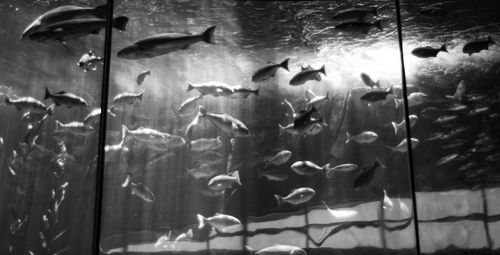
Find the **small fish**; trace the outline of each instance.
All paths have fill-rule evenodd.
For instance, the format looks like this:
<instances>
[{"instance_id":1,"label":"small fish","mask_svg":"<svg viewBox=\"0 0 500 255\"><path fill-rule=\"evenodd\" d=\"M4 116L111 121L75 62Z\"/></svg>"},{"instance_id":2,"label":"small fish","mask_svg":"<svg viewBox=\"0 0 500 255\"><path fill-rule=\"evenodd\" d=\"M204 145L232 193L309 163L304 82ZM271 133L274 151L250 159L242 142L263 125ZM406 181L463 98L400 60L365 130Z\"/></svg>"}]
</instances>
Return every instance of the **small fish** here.
<instances>
[{"instance_id":1,"label":"small fish","mask_svg":"<svg viewBox=\"0 0 500 255\"><path fill-rule=\"evenodd\" d=\"M264 168L266 168L270 165L274 165L277 166L285 163L289 160L292 155L292 152L288 150L282 150L272 156L266 156L262 157L263 160L265 165Z\"/></svg>"},{"instance_id":2,"label":"small fish","mask_svg":"<svg viewBox=\"0 0 500 255\"><path fill-rule=\"evenodd\" d=\"M259 82L264 81L270 78L270 77L274 77L276 72L279 68L282 68L288 71L289 71L288 64L290 59L288 58L279 64L274 64L268 65L256 71L252 77L252 81L255 82Z\"/></svg>"},{"instance_id":3,"label":"small fish","mask_svg":"<svg viewBox=\"0 0 500 255\"><path fill-rule=\"evenodd\" d=\"M328 125L324 122L323 117L319 117L321 118L315 119L311 118L310 121L307 121L306 124L299 128L294 128L294 123L290 123L290 124L286 126L282 126L281 124L277 125L279 126L279 136L280 136L284 133L288 133L295 136L296 135L303 135L304 137L308 135L312 135L314 133L310 133L316 129L317 125L323 126L327 126Z\"/></svg>"},{"instance_id":4,"label":"small fish","mask_svg":"<svg viewBox=\"0 0 500 255\"><path fill-rule=\"evenodd\" d=\"M338 165L332 168L329 168L329 170L327 173L327 178L332 178L334 173L341 172L349 172L353 171L358 168L358 165L350 163L348 163L344 164Z\"/></svg>"},{"instance_id":5,"label":"small fish","mask_svg":"<svg viewBox=\"0 0 500 255\"><path fill-rule=\"evenodd\" d=\"M404 153L408 151L407 139L405 138L397 145L393 147L389 146L386 146L394 152L399 152ZM411 138L411 143L412 149L417 148L415 147L419 144L419 140L415 138Z\"/></svg>"},{"instance_id":6,"label":"small fish","mask_svg":"<svg viewBox=\"0 0 500 255\"><path fill-rule=\"evenodd\" d=\"M270 170L266 171L263 171L259 169L257 178L261 178L263 177L270 181L283 181L289 178L289 174L279 169Z\"/></svg>"},{"instance_id":7,"label":"small fish","mask_svg":"<svg viewBox=\"0 0 500 255\"><path fill-rule=\"evenodd\" d=\"M60 121L56 120L56 127L54 132L56 133L61 132L68 132L77 135L84 136L88 136L94 133L95 129L92 126L84 124L83 122L78 122L74 121L66 124L61 123Z\"/></svg>"},{"instance_id":8,"label":"small fish","mask_svg":"<svg viewBox=\"0 0 500 255\"><path fill-rule=\"evenodd\" d=\"M359 98L363 101L366 101L370 103L368 104L373 103L379 101L386 100L386 99L388 95L393 93L393 87L391 86L388 90L384 90L380 91L381 90L376 90L370 91L366 93L362 96Z\"/></svg>"},{"instance_id":9,"label":"small fish","mask_svg":"<svg viewBox=\"0 0 500 255\"><path fill-rule=\"evenodd\" d=\"M137 79L136 77L136 82L140 87L144 81L146 77L146 76L151 75L151 70L148 70L144 71L138 74Z\"/></svg>"},{"instance_id":10,"label":"small fish","mask_svg":"<svg viewBox=\"0 0 500 255\"><path fill-rule=\"evenodd\" d=\"M63 91L60 91L54 94L51 94L47 88L45 90L45 94L44 99L52 99L56 105L56 106L65 105L70 108L71 107L87 107L88 103L82 98L74 94Z\"/></svg>"},{"instance_id":11,"label":"small fish","mask_svg":"<svg viewBox=\"0 0 500 255\"><path fill-rule=\"evenodd\" d=\"M200 117L206 118L210 120L213 124L225 132L233 136L238 137L245 137L250 136L250 132L246 126L239 120L233 117L226 114L212 113L207 112L204 107L200 106L199 109L199 113Z\"/></svg>"},{"instance_id":12,"label":"small fish","mask_svg":"<svg viewBox=\"0 0 500 255\"><path fill-rule=\"evenodd\" d=\"M307 101L306 108L310 106L312 106L316 108L320 107L323 103L330 100L329 96L329 92L327 92L325 96L317 96L313 94L315 96L311 98L310 99L306 97L307 98L306 101Z\"/></svg>"},{"instance_id":13,"label":"small fish","mask_svg":"<svg viewBox=\"0 0 500 255\"><path fill-rule=\"evenodd\" d=\"M259 250L255 250L249 246L245 246L249 253L253 255L307 255L307 253L301 248L296 246L286 245L276 244L272 244L274 245Z\"/></svg>"},{"instance_id":14,"label":"small fish","mask_svg":"<svg viewBox=\"0 0 500 255\"><path fill-rule=\"evenodd\" d=\"M171 141L173 137L171 134L162 132L160 131L149 128L141 127L135 130L130 130L124 125L122 125L122 140L123 140L128 137L132 137L142 142L149 143L167 143Z\"/></svg>"},{"instance_id":15,"label":"small fish","mask_svg":"<svg viewBox=\"0 0 500 255\"><path fill-rule=\"evenodd\" d=\"M222 96L229 96L233 95L234 91L233 87L227 84L220 82L215 81L211 81L209 82L199 83L195 84L188 82L187 81L188 88L187 90L188 92L194 89L198 90L202 95L211 95L215 97Z\"/></svg>"},{"instance_id":16,"label":"small fish","mask_svg":"<svg viewBox=\"0 0 500 255\"><path fill-rule=\"evenodd\" d=\"M144 184L140 183L135 183L130 180L130 176L127 176L127 179L123 185L122 183L122 187L130 187L131 189L131 194L138 197L144 201L150 203L154 203L156 199L154 193L149 190Z\"/></svg>"},{"instance_id":17,"label":"small fish","mask_svg":"<svg viewBox=\"0 0 500 255\"><path fill-rule=\"evenodd\" d=\"M426 102L428 95L424 93L420 92L413 92L408 95L408 106L411 107L420 105ZM396 108L397 108L404 103L403 99L400 99L396 100Z\"/></svg>"},{"instance_id":18,"label":"small fish","mask_svg":"<svg viewBox=\"0 0 500 255\"><path fill-rule=\"evenodd\" d=\"M482 107L477 107L472 109L468 112L467 116L472 116L486 112L490 109L488 106L484 106Z\"/></svg>"},{"instance_id":19,"label":"small fish","mask_svg":"<svg viewBox=\"0 0 500 255\"><path fill-rule=\"evenodd\" d=\"M380 81L374 82L368 74L362 72L360 75L361 78L364 84L373 89L374 87L380 88Z\"/></svg>"},{"instance_id":20,"label":"small fish","mask_svg":"<svg viewBox=\"0 0 500 255\"><path fill-rule=\"evenodd\" d=\"M229 175L219 175L212 178L208 183L208 187L215 191L222 191L229 188L234 184L237 184L241 186L242 184L239 177L239 173L240 172L236 171Z\"/></svg>"},{"instance_id":21,"label":"small fish","mask_svg":"<svg viewBox=\"0 0 500 255\"><path fill-rule=\"evenodd\" d=\"M239 85L235 86L233 86L233 96L239 96L245 99L250 95L253 94L256 96L258 96L259 92L259 88L255 89L247 88L245 88Z\"/></svg>"},{"instance_id":22,"label":"small fish","mask_svg":"<svg viewBox=\"0 0 500 255\"><path fill-rule=\"evenodd\" d=\"M139 101L142 101L142 96L143 98L144 91L137 93L133 93L127 92L121 93L114 97L112 101L112 108L120 107L123 106L127 105L131 105Z\"/></svg>"},{"instance_id":23,"label":"small fish","mask_svg":"<svg viewBox=\"0 0 500 255\"><path fill-rule=\"evenodd\" d=\"M197 109L196 105L197 106L196 102L204 96L202 94L197 96L191 97L187 99L178 107L177 112L177 113L181 115L185 115L195 111Z\"/></svg>"},{"instance_id":24,"label":"small fish","mask_svg":"<svg viewBox=\"0 0 500 255\"><path fill-rule=\"evenodd\" d=\"M378 137L378 136L375 132L371 131L365 131L357 135L352 135L348 132L346 133L347 137L345 144L346 143L350 143L348 142L354 141L360 144L365 144L374 142Z\"/></svg>"},{"instance_id":25,"label":"small fish","mask_svg":"<svg viewBox=\"0 0 500 255\"><path fill-rule=\"evenodd\" d=\"M437 118L442 115L444 110L433 106L429 106L431 107L426 107L421 113L422 116L427 119L433 119Z\"/></svg>"},{"instance_id":26,"label":"small fish","mask_svg":"<svg viewBox=\"0 0 500 255\"><path fill-rule=\"evenodd\" d=\"M318 74L323 73L326 77L325 65L324 65L319 69L315 70L311 68L312 69L304 69L300 72L293 76L289 83L290 85L294 86L301 85L305 83L310 80L322 81L321 80L321 76Z\"/></svg>"},{"instance_id":27,"label":"small fish","mask_svg":"<svg viewBox=\"0 0 500 255\"><path fill-rule=\"evenodd\" d=\"M195 128L199 123L199 121L200 113L198 113L188 125L187 125L184 138L185 137L187 141L191 141L191 139L192 133Z\"/></svg>"},{"instance_id":28,"label":"small fish","mask_svg":"<svg viewBox=\"0 0 500 255\"><path fill-rule=\"evenodd\" d=\"M222 142L220 136L216 137L218 138L201 138L196 140L190 141L190 148L192 152L199 153L205 151L213 151L222 148Z\"/></svg>"},{"instance_id":29,"label":"small fish","mask_svg":"<svg viewBox=\"0 0 500 255\"><path fill-rule=\"evenodd\" d=\"M443 115L445 116L441 116L434 120L433 122L439 124L447 123L451 121L456 119L459 116L455 115Z\"/></svg>"},{"instance_id":30,"label":"small fish","mask_svg":"<svg viewBox=\"0 0 500 255\"><path fill-rule=\"evenodd\" d=\"M454 94L452 95L446 95L446 98L450 99L454 101L461 101L464 97L466 90L465 81L461 80L463 81L458 82L460 83L458 84Z\"/></svg>"},{"instance_id":31,"label":"small fish","mask_svg":"<svg viewBox=\"0 0 500 255\"><path fill-rule=\"evenodd\" d=\"M373 165L365 167L363 170L358 173L354 180L354 184L353 185L354 189L358 189L370 183L371 181L375 176L375 170L380 167L385 169L385 166L379 162L378 157L376 161Z\"/></svg>"},{"instance_id":32,"label":"small fish","mask_svg":"<svg viewBox=\"0 0 500 255\"><path fill-rule=\"evenodd\" d=\"M448 149L457 148L463 145L467 142L465 139L458 139L451 141L445 145L441 146L441 148Z\"/></svg>"},{"instance_id":33,"label":"small fish","mask_svg":"<svg viewBox=\"0 0 500 255\"><path fill-rule=\"evenodd\" d=\"M475 95L471 95L467 97L467 101L470 102L478 102L483 100L486 96L487 95L481 94L477 94Z\"/></svg>"},{"instance_id":34,"label":"small fish","mask_svg":"<svg viewBox=\"0 0 500 255\"><path fill-rule=\"evenodd\" d=\"M6 105L13 105L19 111L21 111L26 114L30 113L41 114L46 114L53 115L54 105L52 105L48 107L40 101L34 98L30 97L23 97L16 99L10 99L9 97L5 98L5 100Z\"/></svg>"},{"instance_id":35,"label":"small fish","mask_svg":"<svg viewBox=\"0 0 500 255\"><path fill-rule=\"evenodd\" d=\"M378 20L374 22L373 23L361 21L355 21L342 23L334 27L335 29L340 30L345 32L358 33L368 34L371 28L378 28L379 30L383 30L382 25L380 20Z\"/></svg>"},{"instance_id":36,"label":"small fish","mask_svg":"<svg viewBox=\"0 0 500 255\"><path fill-rule=\"evenodd\" d=\"M297 161L291 165L291 169L296 173L300 175L307 175L311 176L315 175L329 172L331 170L328 163L321 167L310 161Z\"/></svg>"},{"instance_id":37,"label":"small fish","mask_svg":"<svg viewBox=\"0 0 500 255\"><path fill-rule=\"evenodd\" d=\"M96 18L77 18L54 23L47 26L46 29L37 31L31 34L28 38L31 40L38 42L55 42L66 43L66 41L82 37L91 34L99 34L101 30L105 28L106 24L106 19ZM129 18L123 16L113 18L113 28L118 30L125 31Z\"/></svg>"},{"instance_id":38,"label":"small fish","mask_svg":"<svg viewBox=\"0 0 500 255\"><path fill-rule=\"evenodd\" d=\"M496 44L491 37L489 35L487 39L477 40L470 42L466 43L463 48L463 53L465 53L469 55L470 56L475 53L478 53L483 50L488 50L490 44Z\"/></svg>"},{"instance_id":39,"label":"small fish","mask_svg":"<svg viewBox=\"0 0 500 255\"><path fill-rule=\"evenodd\" d=\"M436 166L445 164L453 160L459 156L459 154L458 153L455 153L451 154L444 156L437 161Z\"/></svg>"},{"instance_id":40,"label":"small fish","mask_svg":"<svg viewBox=\"0 0 500 255\"><path fill-rule=\"evenodd\" d=\"M214 215L214 216L206 218L200 214L197 214L198 224L199 222L198 228L201 229L207 224L219 231L221 232L225 232L225 228L232 226L238 225L242 224L241 223L236 217L228 215L218 213Z\"/></svg>"},{"instance_id":41,"label":"small fish","mask_svg":"<svg viewBox=\"0 0 500 255\"><path fill-rule=\"evenodd\" d=\"M335 14L332 18L333 21L341 23L353 21L363 21L363 19L369 15L377 16L377 8L375 7L373 8L351 8L339 11Z\"/></svg>"},{"instance_id":42,"label":"small fish","mask_svg":"<svg viewBox=\"0 0 500 255\"><path fill-rule=\"evenodd\" d=\"M213 176L217 173L217 169L215 168L213 164L210 164L204 163L194 168L190 169L187 170L187 173L196 179L198 179L209 178Z\"/></svg>"},{"instance_id":43,"label":"small fish","mask_svg":"<svg viewBox=\"0 0 500 255\"><path fill-rule=\"evenodd\" d=\"M405 119L404 121L403 119L400 123L392 122L391 123L394 129L395 135L399 134L397 133L402 133L406 131ZM410 115L409 117L408 115L410 122L410 128L411 128L415 125L418 120L418 116L416 115Z\"/></svg>"},{"instance_id":44,"label":"small fish","mask_svg":"<svg viewBox=\"0 0 500 255\"><path fill-rule=\"evenodd\" d=\"M454 104L452 105L446 110L451 111L459 111L467 109L468 107L467 105L459 104Z\"/></svg>"},{"instance_id":45,"label":"small fish","mask_svg":"<svg viewBox=\"0 0 500 255\"><path fill-rule=\"evenodd\" d=\"M287 203L293 205L298 205L306 203L312 199L314 197L315 193L314 189L307 187L303 187L301 188L293 189L290 194L289 194L285 197L280 196L275 194L276 195L274 195L277 201L278 207L282 205L283 203Z\"/></svg>"},{"instance_id":46,"label":"small fish","mask_svg":"<svg viewBox=\"0 0 500 255\"><path fill-rule=\"evenodd\" d=\"M193 155L193 160L198 163L200 164L204 163L211 164L218 164L222 162L224 158L224 157L221 153L208 150L210 151L204 151L199 155Z\"/></svg>"},{"instance_id":47,"label":"small fish","mask_svg":"<svg viewBox=\"0 0 500 255\"><path fill-rule=\"evenodd\" d=\"M95 71L97 70L97 66L100 64L104 64L104 59L98 56L91 50L87 53L83 54L77 64L77 66L84 70L84 72L86 72L90 70Z\"/></svg>"},{"instance_id":48,"label":"small fish","mask_svg":"<svg viewBox=\"0 0 500 255\"><path fill-rule=\"evenodd\" d=\"M444 43L440 48L433 48L429 46L423 47L418 47L411 51L411 54L417 57L421 58L425 58L436 57L439 52L444 52L448 53L448 52L446 47Z\"/></svg>"},{"instance_id":49,"label":"small fish","mask_svg":"<svg viewBox=\"0 0 500 255\"><path fill-rule=\"evenodd\" d=\"M179 50L188 49L190 45L197 43L202 41L209 44L214 44L214 34L216 26L211 26L202 33L197 35L193 35L185 33L164 33L151 36L139 40L120 50L117 54L118 58L132 59L130 60L145 58L150 58L170 53Z\"/></svg>"},{"instance_id":50,"label":"small fish","mask_svg":"<svg viewBox=\"0 0 500 255\"><path fill-rule=\"evenodd\" d=\"M449 11L435 6L432 6L423 8L422 9L419 13L420 13L420 15L431 18L440 17L441 17L445 16L449 14Z\"/></svg>"}]
</instances>

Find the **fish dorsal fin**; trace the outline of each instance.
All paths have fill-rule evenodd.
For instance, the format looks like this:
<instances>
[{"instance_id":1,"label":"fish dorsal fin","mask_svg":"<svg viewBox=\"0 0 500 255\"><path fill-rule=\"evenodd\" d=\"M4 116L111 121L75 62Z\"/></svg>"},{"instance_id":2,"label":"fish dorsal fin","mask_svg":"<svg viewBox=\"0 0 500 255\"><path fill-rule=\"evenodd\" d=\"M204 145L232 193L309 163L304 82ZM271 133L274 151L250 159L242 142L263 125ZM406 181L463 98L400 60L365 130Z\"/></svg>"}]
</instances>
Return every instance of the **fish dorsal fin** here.
<instances>
[{"instance_id":1,"label":"fish dorsal fin","mask_svg":"<svg viewBox=\"0 0 500 255\"><path fill-rule=\"evenodd\" d=\"M59 92L54 93L56 94L65 94L67 92L63 91L59 91Z\"/></svg>"},{"instance_id":2,"label":"fish dorsal fin","mask_svg":"<svg viewBox=\"0 0 500 255\"><path fill-rule=\"evenodd\" d=\"M312 66L310 65L306 65L308 66L301 66L301 71L306 71L313 70Z\"/></svg>"},{"instance_id":3,"label":"fish dorsal fin","mask_svg":"<svg viewBox=\"0 0 500 255\"><path fill-rule=\"evenodd\" d=\"M213 216L218 216L222 214L218 212Z\"/></svg>"}]
</instances>

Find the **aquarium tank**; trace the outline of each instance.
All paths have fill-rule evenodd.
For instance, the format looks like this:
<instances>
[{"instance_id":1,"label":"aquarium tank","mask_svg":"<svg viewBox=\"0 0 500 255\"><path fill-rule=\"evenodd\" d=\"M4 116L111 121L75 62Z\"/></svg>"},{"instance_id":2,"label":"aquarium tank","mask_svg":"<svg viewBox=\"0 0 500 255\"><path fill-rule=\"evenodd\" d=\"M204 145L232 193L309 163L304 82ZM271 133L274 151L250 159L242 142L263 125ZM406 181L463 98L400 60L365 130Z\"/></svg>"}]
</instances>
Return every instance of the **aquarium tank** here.
<instances>
[{"instance_id":1,"label":"aquarium tank","mask_svg":"<svg viewBox=\"0 0 500 255\"><path fill-rule=\"evenodd\" d=\"M273 254L306 255L333 254L500 254L500 109L498 81L500 77L500 2L496 0L471 1L389 0L344 1L138 0L5 0L0 3L1 25L0 112L0 254L22 255L151 254Z\"/></svg>"}]
</instances>

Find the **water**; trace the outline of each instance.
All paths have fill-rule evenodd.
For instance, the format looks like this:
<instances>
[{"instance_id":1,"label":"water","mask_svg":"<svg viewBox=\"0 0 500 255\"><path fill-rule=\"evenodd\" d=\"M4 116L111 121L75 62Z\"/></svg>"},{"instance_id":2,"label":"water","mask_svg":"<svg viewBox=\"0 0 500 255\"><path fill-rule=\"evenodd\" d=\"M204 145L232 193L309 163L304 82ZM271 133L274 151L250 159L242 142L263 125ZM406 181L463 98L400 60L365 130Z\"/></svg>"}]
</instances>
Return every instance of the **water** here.
<instances>
[{"instance_id":1,"label":"water","mask_svg":"<svg viewBox=\"0 0 500 255\"><path fill-rule=\"evenodd\" d=\"M114 110L116 116L108 115L106 145L117 145L106 154L101 240L101 252L106 253L187 253L246 254L245 245L258 250L276 244L291 245L305 249L308 254L415 254L416 246L408 152L393 152L387 146L396 146L405 139L404 132L395 133L391 123L404 120L404 108L395 106L394 98L402 98L401 66L394 1L366 1L363 6L377 7L378 17L368 16L368 21L382 20L382 32L373 27L367 35L337 31L331 17L333 12L353 6L352 2L334 1L309 2L179 1L140 2L123 0L115 3L115 16L124 15L130 18L125 32L113 30L109 101L122 92L143 93L141 100ZM410 107L410 114L418 115L418 120L411 130L412 137L420 140L412 153L420 234L420 249L423 253L486 254L498 251L498 170L498 91L496 87L499 53L496 46L469 57L461 51L466 42L491 35L498 42L498 3L487 0L471 7L471 1L427 2L402 1L403 50L408 91L428 94L425 103ZM85 108L56 107L54 115L47 118L40 127L37 143L48 149L49 155L35 155L31 152L20 153L24 161L12 175L8 167L13 150L21 151L19 142L26 138L28 124L12 106L2 104L0 115L6 120L0 129L4 142L1 153L3 187L0 200L4 202L0 227L3 235L0 248L6 255L11 245L14 254L53 253L89 254L91 245L96 162L97 131L84 138L70 135L54 138L55 120L66 122L83 119L92 109L99 107L102 65L95 71L84 72L75 65L81 55L91 49L99 56L104 56L104 32L61 43L40 43L18 39L24 28L43 12L62 5L99 6L101 1L64 1L24 2L6 1L0 7L7 27L3 27L2 96L31 96L41 100L46 86L52 91L64 90L82 96L90 105ZM215 44L197 43L187 49L152 58L129 60L117 57L118 52L135 41L154 34L169 32L199 34L215 24ZM188 139L220 138L216 157L223 156L212 176L238 171L241 185L235 183L221 194L207 186L210 178L194 178L187 170L197 167L196 156L183 142ZM328 95L330 99L316 108L328 125L309 135L279 134L279 126L293 122L282 100L287 99L297 111L306 108L306 88L318 96ZM187 82L196 83L215 81L260 90L247 98L204 96L195 102L195 111L178 115L177 108L187 99L200 94L195 90L187 91ZM186 134L188 126L198 115L197 104L209 112L227 114L243 122L252 136L233 138L204 117ZM356 164L354 170L332 174L301 175L290 169L296 161L311 161L318 165ZM178 144L153 144L127 135L121 148L124 126L129 129L149 128L174 135ZM371 90L359 77L362 72L381 84L381 90L393 87L395 93L384 100L369 105L359 99ZM236 217L241 223L214 231L210 226L198 227L197 214L208 217L221 213ZM308 81L305 85L289 86L289 80L307 64L316 69L325 66L326 76L321 73L321 81ZM275 195L284 196L303 186L316 191L308 203L278 205ZM265 82L251 82L252 74L266 65L279 63L289 58L289 71L281 68ZM417 58L410 53L416 47L430 46L437 47L444 43L449 51L434 58ZM271 156L282 150L291 151L291 157L283 164L264 167L262 156ZM46 228L43 215L49 215L53 187L59 202L64 189L64 195L55 220ZM377 140L369 143L346 142L347 134L357 135L364 131L376 132ZM466 97L457 106L444 96L453 94L462 79L466 87ZM419 13L431 4L450 12L443 17L425 17ZM356 177L362 169L368 170L377 160L382 164L363 182ZM12 232L8 226L27 215L24 233ZM272 181L258 175L266 170L279 172L286 180ZM62 139L72 157L57 165L63 154L57 142ZM39 232L51 240L63 231L61 237L43 247ZM151 71L140 86L136 81L138 73ZM173 241L191 231L187 238Z\"/></svg>"}]
</instances>

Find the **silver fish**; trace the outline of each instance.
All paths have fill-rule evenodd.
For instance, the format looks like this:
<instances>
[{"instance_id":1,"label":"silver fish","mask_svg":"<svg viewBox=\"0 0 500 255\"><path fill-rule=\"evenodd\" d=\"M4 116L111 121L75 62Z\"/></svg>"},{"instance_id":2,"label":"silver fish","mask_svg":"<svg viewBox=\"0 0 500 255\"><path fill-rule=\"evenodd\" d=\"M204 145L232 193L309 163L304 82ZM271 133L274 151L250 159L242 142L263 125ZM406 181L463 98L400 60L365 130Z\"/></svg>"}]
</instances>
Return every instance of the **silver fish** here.
<instances>
[{"instance_id":1,"label":"silver fish","mask_svg":"<svg viewBox=\"0 0 500 255\"><path fill-rule=\"evenodd\" d=\"M444 156L438 160L439 161L435 164L438 166L439 165L445 164L457 158L459 155L458 153L455 153L451 154Z\"/></svg>"},{"instance_id":2,"label":"silver fish","mask_svg":"<svg viewBox=\"0 0 500 255\"><path fill-rule=\"evenodd\" d=\"M142 96L143 98L144 91L137 93L126 92L119 94L113 98L112 103L113 104L112 108L117 107L134 104L134 103L138 101L142 101Z\"/></svg>"},{"instance_id":3,"label":"silver fish","mask_svg":"<svg viewBox=\"0 0 500 255\"><path fill-rule=\"evenodd\" d=\"M215 191L222 191L229 188L234 184L242 185L239 177L239 173L240 172L236 171L228 175L219 175L212 178L208 183L208 187Z\"/></svg>"},{"instance_id":4,"label":"silver fish","mask_svg":"<svg viewBox=\"0 0 500 255\"><path fill-rule=\"evenodd\" d=\"M274 76L276 72L279 68L282 68L288 71L289 71L288 65L289 59L290 58L286 58L282 63L276 64L268 65L258 70L252 77L252 81L255 82L260 82L266 80L271 77L275 77Z\"/></svg>"},{"instance_id":5,"label":"silver fish","mask_svg":"<svg viewBox=\"0 0 500 255\"><path fill-rule=\"evenodd\" d=\"M87 101L86 101L82 98L74 94L63 91L60 91L56 93L52 94L51 94L47 88L45 90L45 94L44 99L52 99L56 105L57 106L61 105L65 105L68 107L87 107L88 105Z\"/></svg>"},{"instance_id":6,"label":"silver fish","mask_svg":"<svg viewBox=\"0 0 500 255\"><path fill-rule=\"evenodd\" d=\"M16 99L11 99L7 97L4 102L8 105L13 105L18 111L22 111L24 113L46 114L53 115L54 105L52 105L48 107L40 101L34 98L30 97L23 97Z\"/></svg>"},{"instance_id":7,"label":"silver fish","mask_svg":"<svg viewBox=\"0 0 500 255\"><path fill-rule=\"evenodd\" d=\"M324 73L322 74L326 75L325 68L324 64L320 69L314 70L303 70L295 75L290 81L289 84L293 86L301 85L305 83L310 80L311 80L321 81L321 76L319 76L319 73Z\"/></svg>"},{"instance_id":8,"label":"silver fish","mask_svg":"<svg viewBox=\"0 0 500 255\"><path fill-rule=\"evenodd\" d=\"M217 170L213 164L204 163L194 168L189 169L188 168L187 173L196 179L209 178L213 176L217 173Z\"/></svg>"},{"instance_id":9,"label":"silver fish","mask_svg":"<svg viewBox=\"0 0 500 255\"><path fill-rule=\"evenodd\" d=\"M289 194L285 197L280 196L278 195L274 195L277 201L278 205L280 207L283 203L287 203L293 205L298 205L306 203L312 199L315 194L315 191L311 188L307 187L303 187L301 188L293 189L290 194Z\"/></svg>"},{"instance_id":10,"label":"silver fish","mask_svg":"<svg viewBox=\"0 0 500 255\"><path fill-rule=\"evenodd\" d=\"M145 185L141 183L137 183L133 182L130 180L130 176L128 174L126 182L123 185L122 183L122 187L130 187L131 189L131 194L138 197L144 201L150 203L154 203L156 199L154 193L149 190Z\"/></svg>"},{"instance_id":11,"label":"silver fish","mask_svg":"<svg viewBox=\"0 0 500 255\"><path fill-rule=\"evenodd\" d=\"M104 64L104 59L98 56L91 50L87 53L83 54L79 61L78 60L77 66L84 70L84 72L86 72L90 70L95 71L97 70L97 66L100 64Z\"/></svg>"},{"instance_id":12,"label":"silver fish","mask_svg":"<svg viewBox=\"0 0 500 255\"><path fill-rule=\"evenodd\" d=\"M191 151L197 153L210 150L217 150L221 148L222 148L222 142L219 136L216 138L201 138L190 142L190 147Z\"/></svg>"},{"instance_id":13,"label":"silver fish","mask_svg":"<svg viewBox=\"0 0 500 255\"><path fill-rule=\"evenodd\" d=\"M84 118L83 122L84 124L93 126L100 122L100 118L101 108L97 108L93 110ZM107 109L109 110L107 111L110 116L114 117L117 116L113 113L112 113L111 109Z\"/></svg>"},{"instance_id":14,"label":"silver fish","mask_svg":"<svg viewBox=\"0 0 500 255\"><path fill-rule=\"evenodd\" d=\"M365 131L357 135L352 135L348 132L346 133L347 137L345 144L346 143L350 143L348 142L354 141L360 144L365 144L375 142L373 141L377 140L378 136L375 132L371 131Z\"/></svg>"},{"instance_id":15,"label":"silver fish","mask_svg":"<svg viewBox=\"0 0 500 255\"><path fill-rule=\"evenodd\" d=\"M195 111L197 109L196 106L197 106L196 102L203 97L203 94L200 94L202 95L192 97L187 99L181 104L177 110L177 113L183 115L188 114Z\"/></svg>"},{"instance_id":16,"label":"silver fish","mask_svg":"<svg viewBox=\"0 0 500 255\"><path fill-rule=\"evenodd\" d=\"M318 96L314 94L311 90L307 89L306 92L306 102L307 100L306 108L312 105L313 106L316 108L317 108L323 104L325 102L330 100L329 96L329 92L327 92L325 96Z\"/></svg>"},{"instance_id":17,"label":"silver fish","mask_svg":"<svg viewBox=\"0 0 500 255\"><path fill-rule=\"evenodd\" d=\"M190 91L194 89L198 90L202 95L211 95L215 97L222 96L229 96L233 95L234 91L233 87L227 84L220 82L215 81L212 81L208 82L194 84L187 81L188 87L187 91Z\"/></svg>"},{"instance_id":18,"label":"silver fish","mask_svg":"<svg viewBox=\"0 0 500 255\"><path fill-rule=\"evenodd\" d=\"M396 135L399 133L404 133L406 130L405 120L403 120L399 123L393 122L391 122L392 127L393 126L395 134ZM418 116L416 115L410 115L409 117L408 115L410 122L410 127L413 127L416 123L418 120Z\"/></svg>"},{"instance_id":19,"label":"silver fish","mask_svg":"<svg viewBox=\"0 0 500 255\"><path fill-rule=\"evenodd\" d=\"M84 124L83 122L78 122L74 121L69 123L64 124L57 120L56 121L56 126L55 131L56 133L61 132L68 132L77 135L84 136L88 136L94 133L95 130L92 126Z\"/></svg>"},{"instance_id":20,"label":"silver fish","mask_svg":"<svg viewBox=\"0 0 500 255\"><path fill-rule=\"evenodd\" d=\"M399 152L404 153L408 151L407 139L405 138L397 145L393 147L389 146L386 146L390 149L395 152ZM413 150L419 143L419 140L415 138L411 138L411 144Z\"/></svg>"},{"instance_id":21,"label":"silver fish","mask_svg":"<svg viewBox=\"0 0 500 255\"><path fill-rule=\"evenodd\" d=\"M241 85L236 85L238 86L233 86L233 97L237 96L241 97L245 99L250 95L253 94L256 96L258 96L259 92L259 88L255 89L247 88L242 87Z\"/></svg>"},{"instance_id":22,"label":"silver fish","mask_svg":"<svg viewBox=\"0 0 500 255\"><path fill-rule=\"evenodd\" d=\"M349 172L353 171L358 168L358 165L350 163L345 163L328 169L330 170L327 173L327 178L332 178L334 173L341 172Z\"/></svg>"},{"instance_id":23,"label":"silver fish","mask_svg":"<svg viewBox=\"0 0 500 255\"><path fill-rule=\"evenodd\" d=\"M147 70L142 72L137 76L136 81L137 85L141 86L144 81L146 77L146 76L151 75L151 71L149 70Z\"/></svg>"},{"instance_id":24,"label":"silver fish","mask_svg":"<svg viewBox=\"0 0 500 255\"><path fill-rule=\"evenodd\" d=\"M122 125L122 140L123 140L128 137L132 137L142 142L149 143L166 143L170 142L173 138L171 134L162 132L160 131L149 128L142 127L135 130L130 130L124 125Z\"/></svg>"},{"instance_id":25,"label":"silver fish","mask_svg":"<svg viewBox=\"0 0 500 255\"><path fill-rule=\"evenodd\" d=\"M236 217L228 215L218 213L214 215L214 216L206 218L200 214L197 214L197 218L199 223L198 228L200 229L204 227L207 224L221 232L225 232L225 228L236 225L240 225L241 223Z\"/></svg>"},{"instance_id":26,"label":"silver fish","mask_svg":"<svg viewBox=\"0 0 500 255\"><path fill-rule=\"evenodd\" d=\"M245 137L250 136L250 132L246 126L239 120L233 117L226 114L211 113L207 112L204 107L200 106L199 113L200 117L206 118L210 120L213 124L225 132L233 136L238 137Z\"/></svg>"},{"instance_id":27,"label":"silver fish","mask_svg":"<svg viewBox=\"0 0 500 255\"><path fill-rule=\"evenodd\" d=\"M120 50L117 54L118 58L133 59L150 58L170 53L179 50L189 48L190 45L203 41L209 44L214 44L214 32L216 27L212 26L205 30L202 34L194 35L182 33L166 33L155 35L139 40Z\"/></svg>"},{"instance_id":28,"label":"silver fish","mask_svg":"<svg viewBox=\"0 0 500 255\"><path fill-rule=\"evenodd\" d=\"M272 156L263 156L262 159L264 161L265 167L264 165L265 168L269 166L270 165L275 165L277 166L285 163L289 160L292 155L292 152L288 150L282 150Z\"/></svg>"},{"instance_id":29,"label":"silver fish","mask_svg":"<svg viewBox=\"0 0 500 255\"><path fill-rule=\"evenodd\" d=\"M328 163L321 167L310 161L297 161L291 165L291 169L295 172L300 175L310 175L310 176L329 172L331 170Z\"/></svg>"},{"instance_id":30,"label":"silver fish","mask_svg":"<svg viewBox=\"0 0 500 255\"><path fill-rule=\"evenodd\" d=\"M224 156L220 153L213 151L204 151L199 155L193 155L193 160L198 163L201 164L205 163L212 164L216 164L220 163L224 160Z\"/></svg>"}]
</instances>

